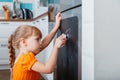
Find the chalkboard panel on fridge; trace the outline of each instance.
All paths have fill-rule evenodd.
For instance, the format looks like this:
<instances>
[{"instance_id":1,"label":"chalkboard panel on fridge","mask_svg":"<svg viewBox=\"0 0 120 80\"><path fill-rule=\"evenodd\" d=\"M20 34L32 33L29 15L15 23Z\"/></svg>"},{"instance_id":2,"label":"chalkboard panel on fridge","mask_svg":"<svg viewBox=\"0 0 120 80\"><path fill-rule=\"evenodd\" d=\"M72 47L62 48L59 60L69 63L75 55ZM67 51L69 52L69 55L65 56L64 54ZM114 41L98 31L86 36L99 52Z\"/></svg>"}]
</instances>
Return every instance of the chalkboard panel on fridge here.
<instances>
[{"instance_id":1,"label":"chalkboard panel on fridge","mask_svg":"<svg viewBox=\"0 0 120 80\"><path fill-rule=\"evenodd\" d=\"M67 42L65 46L61 48L60 48L58 56L57 64L56 75L56 80L78 80L78 20L77 16L73 16L75 17L70 17L62 20L61 23L60 29L58 33L58 36L62 34L63 33L67 33Z\"/></svg>"}]
</instances>

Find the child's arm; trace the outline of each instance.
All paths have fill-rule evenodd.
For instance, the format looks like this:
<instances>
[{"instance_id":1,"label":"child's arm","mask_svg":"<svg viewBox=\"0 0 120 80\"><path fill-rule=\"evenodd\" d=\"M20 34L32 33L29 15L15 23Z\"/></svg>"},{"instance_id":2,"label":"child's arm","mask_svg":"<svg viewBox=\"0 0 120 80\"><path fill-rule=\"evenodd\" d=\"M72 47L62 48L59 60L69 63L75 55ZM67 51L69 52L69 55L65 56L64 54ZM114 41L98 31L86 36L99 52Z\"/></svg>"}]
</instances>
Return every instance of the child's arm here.
<instances>
[{"instance_id":1,"label":"child's arm","mask_svg":"<svg viewBox=\"0 0 120 80\"><path fill-rule=\"evenodd\" d=\"M32 70L42 73L46 73L44 74L49 73L50 73L54 71L54 68L56 64L58 53L60 47L66 43L66 37L65 39L63 35L61 36L60 37L56 39L55 45L52 50L52 53L49 59L46 64L44 64L40 62L35 62L33 66L32 65Z\"/></svg>"},{"instance_id":2,"label":"child's arm","mask_svg":"<svg viewBox=\"0 0 120 80\"><path fill-rule=\"evenodd\" d=\"M60 25L61 17L61 13L58 13L56 16L56 22L55 26L47 36L43 39L41 43L42 43L41 46L40 50L41 48L40 52L41 51L46 47L47 47L55 35L58 30L58 29Z\"/></svg>"}]
</instances>

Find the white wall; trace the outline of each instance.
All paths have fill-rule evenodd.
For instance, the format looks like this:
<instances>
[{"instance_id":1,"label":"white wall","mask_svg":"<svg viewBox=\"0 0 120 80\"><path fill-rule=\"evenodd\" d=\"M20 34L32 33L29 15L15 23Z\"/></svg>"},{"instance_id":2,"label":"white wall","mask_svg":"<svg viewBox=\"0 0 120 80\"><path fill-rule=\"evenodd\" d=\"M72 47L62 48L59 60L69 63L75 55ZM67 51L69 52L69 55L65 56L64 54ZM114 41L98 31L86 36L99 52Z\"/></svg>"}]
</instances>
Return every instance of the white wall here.
<instances>
[{"instance_id":1,"label":"white wall","mask_svg":"<svg viewBox=\"0 0 120 80\"><path fill-rule=\"evenodd\" d=\"M94 0L82 0L82 80L94 80Z\"/></svg>"},{"instance_id":2,"label":"white wall","mask_svg":"<svg viewBox=\"0 0 120 80\"><path fill-rule=\"evenodd\" d=\"M95 40L94 38L95 42L95 80L120 80L120 75L119 77L120 73L120 0L95 0Z\"/></svg>"},{"instance_id":3,"label":"white wall","mask_svg":"<svg viewBox=\"0 0 120 80\"><path fill-rule=\"evenodd\" d=\"M31 3L35 0L18 0L21 2L27 3Z\"/></svg>"}]
</instances>

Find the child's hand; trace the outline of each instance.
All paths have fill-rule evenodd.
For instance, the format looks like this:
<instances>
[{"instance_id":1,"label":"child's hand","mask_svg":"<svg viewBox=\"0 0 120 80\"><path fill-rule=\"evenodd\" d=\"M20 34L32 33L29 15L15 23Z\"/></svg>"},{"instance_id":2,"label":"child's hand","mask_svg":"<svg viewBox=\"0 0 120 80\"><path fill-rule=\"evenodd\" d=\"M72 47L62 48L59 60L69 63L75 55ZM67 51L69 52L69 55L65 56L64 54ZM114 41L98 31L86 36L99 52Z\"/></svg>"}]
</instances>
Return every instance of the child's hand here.
<instances>
[{"instance_id":1,"label":"child's hand","mask_svg":"<svg viewBox=\"0 0 120 80\"><path fill-rule=\"evenodd\" d=\"M58 38L57 38L55 43L55 47L59 48L65 45L67 38L66 40L65 34L60 35Z\"/></svg>"},{"instance_id":2,"label":"child's hand","mask_svg":"<svg viewBox=\"0 0 120 80\"><path fill-rule=\"evenodd\" d=\"M60 11L58 14L57 12L56 19L56 26L59 27L60 26L60 22L62 18Z\"/></svg>"}]
</instances>

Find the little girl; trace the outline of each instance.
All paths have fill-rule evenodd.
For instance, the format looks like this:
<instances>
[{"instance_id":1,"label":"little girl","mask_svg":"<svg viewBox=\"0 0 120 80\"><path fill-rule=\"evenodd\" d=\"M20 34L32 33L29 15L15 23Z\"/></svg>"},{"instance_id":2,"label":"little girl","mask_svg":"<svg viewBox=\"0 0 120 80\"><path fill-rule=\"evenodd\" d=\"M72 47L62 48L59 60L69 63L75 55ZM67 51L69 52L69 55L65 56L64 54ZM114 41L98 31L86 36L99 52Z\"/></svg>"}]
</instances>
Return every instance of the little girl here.
<instances>
[{"instance_id":1,"label":"little girl","mask_svg":"<svg viewBox=\"0 0 120 80\"><path fill-rule=\"evenodd\" d=\"M38 28L34 26L26 25L18 27L15 31L10 37L8 42L8 46L10 55L10 68L12 69L11 72L12 72L11 75L12 80L40 80L40 73L49 73L53 72L54 68L56 64L58 53L59 48L65 44L66 43L66 39L63 34L57 38L54 46L52 50L52 53L50 57L46 63L44 64L38 61L35 57L36 55L46 47L47 47L49 43L50 43L53 38L59 27L61 18L60 14L59 12L56 16L56 25L48 35L42 40L41 41L42 36L41 32ZM16 59L15 57L15 50L19 49L19 53L17 57Z\"/></svg>"}]
</instances>

